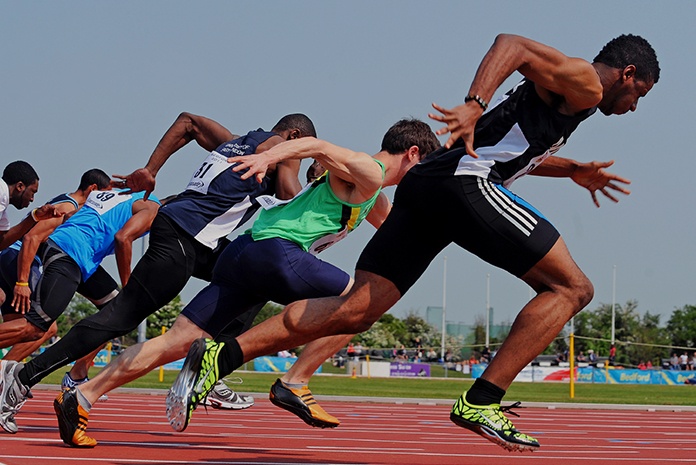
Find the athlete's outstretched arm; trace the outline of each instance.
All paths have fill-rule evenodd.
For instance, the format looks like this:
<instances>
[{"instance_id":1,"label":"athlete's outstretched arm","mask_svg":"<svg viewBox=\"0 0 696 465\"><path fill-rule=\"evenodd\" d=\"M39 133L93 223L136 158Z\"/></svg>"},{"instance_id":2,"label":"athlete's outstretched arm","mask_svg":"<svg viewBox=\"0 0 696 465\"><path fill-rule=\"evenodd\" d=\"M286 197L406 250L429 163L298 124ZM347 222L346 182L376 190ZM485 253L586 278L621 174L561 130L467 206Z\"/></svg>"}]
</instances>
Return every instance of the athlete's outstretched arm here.
<instances>
[{"instance_id":1,"label":"athlete's outstretched arm","mask_svg":"<svg viewBox=\"0 0 696 465\"><path fill-rule=\"evenodd\" d=\"M594 204L600 207L596 192L599 191L605 196L614 202L619 200L611 191L617 192L628 196L631 191L623 187L632 183L628 179L606 171L607 168L613 165L614 161L601 162L595 161L584 163L567 158L552 156L547 159L528 174L549 177L567 177L571 179L577 184L587 189L590 193Z\"/></svg>"},{"instance_id":2,"label":"athlete's outstretched arm","mask_svg":"<svg viewBox=\"0 0 696 465\"><path fill-rule=\"evenodd\" d=\"M131 272L132 246L133 241L148 231L159 209L159 204L149 200L139 200L133 203L133 215L115 235L115 256L122 287L126 285L129 279Z\"/></svg>"},{"instance_id":3,"label":"athlete's outstretched arm","mask_svg":"<svg viewBox=\"0 0 696 465\"><path fill-rule=\"evenodd\" d=\"M382 169L369 155L337 146L322 140L310 137L300 139L292 140L280 144L263 153L241 157L233 157L229 160L238 164L232 170L239 171L249 168L242 176L244 180L256 175L258 181L263 179L270 165L280 163L286 160L297 160L307 158L315 158L333 175L347 183L354 185L362 200L353 199L358 203L372 197L382 184Z\"/></svg>"},{"instance_id":4,"label":"athlete's outstretched arm","mask_svg":"<svg viewBox=\"0 0 696 465\"><path fill-rule=\"evenodd\" d=\"M113 175L119 180L113 181L114 187L127 188L122 194L141 191L146 191L145 199L155 188L155 177L168 158L182 147L194 140L209 153L223 143L238 137L212 119L185 112L180 114L172 125L167 131L157 145L144 168L139 169L128 175Z\"/></svg>"},{"instance_id":5,"label":"athlete's outstretched arm","mask_svg":"<svg viewBox=\"0 0 696 465\"><path fill-rule=\"evenodd\" d=\"M0 250L3 250L18 240L40 221L61 217L63 214L56 210L55 206L47 204L35 209L20 222L6 231L0 231Z\"/></svg>"},{"instance_id":6,"label":"athlete's outstretched arm","mask_svg":"<svg viewBox=\"0 0 696 465\"><path fill-rule=\"evenodd\" d=\"M467 152L472 156L476 156L473 145L474 126L497 89L507 78L517 71L536 84L538 93L543 100L549 103L553 94L562 96L567 104L566 110L571 114L590 108L598 104L602 98L603 91L600 79L593 66L585 60L569 57L551 47L520 36L505 34L497 35L494 43L484 57L467 94L475 98L450 110L435 104L432 106L442 114L429 114L430 118L445 123L447 126L437 131L437 135L452 134L444 146L450 148L460 137L464 141Z\"/></svg>"}]
</instances>

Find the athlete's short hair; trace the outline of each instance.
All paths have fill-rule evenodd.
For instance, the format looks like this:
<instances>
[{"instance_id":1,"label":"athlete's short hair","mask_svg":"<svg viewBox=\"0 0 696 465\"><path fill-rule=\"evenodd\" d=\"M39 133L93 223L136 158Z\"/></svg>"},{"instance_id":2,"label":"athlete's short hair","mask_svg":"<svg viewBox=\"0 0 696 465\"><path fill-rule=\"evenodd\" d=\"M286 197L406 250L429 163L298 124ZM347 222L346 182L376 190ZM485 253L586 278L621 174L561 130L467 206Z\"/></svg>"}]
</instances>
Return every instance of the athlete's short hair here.
<instances>
[{"instance_id":1,"label":"athlete's short hair","mask_svg":"<svg viewBox=\"0 0 696 465\"><path fill-rule=\"evenodd\" d=\"M21 182L27 186L34 184L35 182L39 180L39 176L30 164L24 161L14 161L6 166L3 172L2 178L8 186Z\"/></svg>"},{"instance_id":2,"label":"athlete's short hair","mask_svg":"<svg viewBox=\"0 0 696 465\"><path fill-rule=\"evenodd\" d=\"M635 65L636 69L635 78L646 82L651 81L656 84L659 81L660 69L655 51L648 41L640 36L631 34L625 34L613 39L607 43L595 58L593 62L602 63L614 68L622 69L631 64Z\"/></svg>"},{"instance_id":3,"label":"athlete's short hair","mask_svg":"<svg viewBox=\"0 0 696 465\"><path fill-rule=\"evenodd\" d=\"M402 153L406 151L414 145L418 147L421 159L430 153L440 148L440 143L436 136L428 124L420 120L413 118L405 118L400 120L391 127L384 136L382 141L381 150L393 155Z\"/></svg>"},{"instance_id":4,"label":"athlete's short hair","mask_svg":"<svg viewBox=\"0 0 696 465\"><path fill-rule=\"evenodd\" d=\"M104 189L108 187L110 183L110 178L104 171L95 168L87 171L82 175L78 189L82 191L86 190L90 185L96 184L98 189Z\"/></svg>"},{"instance_id":5,"label":"athlete's short hair","mask_svg":"<svg viewBox=\"0 0 696 465\"><path fill-rule=\"evenodd\" d=\"M281 132L287 130L299 129L300 133L300 137L318 137L313 123L310 118L303 114L296 113L287 115L280 119L276 125L272 129L273 132Z\"/></svg>"}]
</instances>

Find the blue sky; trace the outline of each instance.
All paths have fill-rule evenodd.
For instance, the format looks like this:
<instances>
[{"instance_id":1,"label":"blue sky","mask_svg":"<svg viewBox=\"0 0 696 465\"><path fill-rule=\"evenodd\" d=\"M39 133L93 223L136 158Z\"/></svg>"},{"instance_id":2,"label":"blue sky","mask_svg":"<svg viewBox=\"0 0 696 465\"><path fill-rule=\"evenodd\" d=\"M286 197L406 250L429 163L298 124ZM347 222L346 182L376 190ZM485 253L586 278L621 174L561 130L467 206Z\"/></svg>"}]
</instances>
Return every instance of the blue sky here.
<instances>
[{"instance_id":1,"label":"blue sky","mask_svg":"<svg viewBox=\"0 0 696 465\"><path fill-rule=\"evenodd\" d=\"M606 117L598 113L580 126L559 155L586 161L616 159L613 171L632 180L632 194L616 204L604 200L600 209L594 207L587 192L567 180L527 177L516 182L512 189L543 212L562 233L576 261L595 284L595 298L588 308L612 301L612 267L617 266L616 302L637 299L639 311L663 314L663 324L676 307L696 303L693 195L689 186L696 168L690 145L694 103L693 78L696 65L689 52L696 40L693 28L696 10L690 2L614 1L610 2L518 1L224 1L15 2L0 0L0 126L2 162L23 158L34 165L42 179L37 202L74 189L82 172L94 166L119 175L143 166L161 136L182 110L214 118L236 133L270 127L284 114L303 111L315 121L320 137L355 150L376 154L384 131L400 117L411 116L426 120L432 101L450 108L462 102L479 62L498 32L517 33L551 45L567 54L591 60L608 40L625 32L643 35L656 49L662 70L661 80L631 115ZM391 311L399 316L443 303L443 256L447 256L447 320L471 322L485 311L487 274L491 281L491 301L496 321L511 320L529 298L528 286L455 247L445 249L414 288ZM193 144L171 158L158 177L157 195L164 196L181 191L205 153ZM366 224L341 243L321 255L349 272L373 230ZM182 295L188 301L202 285L192 281ZM516 74L498 90L500 95L520 78ZM10 212L15 221L22 217L17 211Z\"/></svg>"}]
</instances>

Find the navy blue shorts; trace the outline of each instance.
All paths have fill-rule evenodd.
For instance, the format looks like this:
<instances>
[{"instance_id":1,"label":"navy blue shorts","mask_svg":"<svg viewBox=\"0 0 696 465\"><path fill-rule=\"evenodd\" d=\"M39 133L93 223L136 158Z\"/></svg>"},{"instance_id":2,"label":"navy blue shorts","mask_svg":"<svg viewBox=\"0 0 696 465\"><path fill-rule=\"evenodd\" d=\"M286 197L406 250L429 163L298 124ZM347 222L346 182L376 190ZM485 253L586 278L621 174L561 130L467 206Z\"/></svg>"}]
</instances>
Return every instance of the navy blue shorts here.
<instances>
[{"instance_id":1,"label":"navy blue shorts","mask_svg":"<svg viewBox=\"0 0 696 465\"><path fill-rule=\"evenodd\" d=\"M299 300L340 295L347 287L350 277L347 273L303 250L294 242L277 238L254 241L249 234L243 234L229 244L221 254L214 269L211 284L202 290L186 307L182 313L203 330L215 337L228 325L239 319L248 320L248 311L254 309L258 312L268 300L283 305Z\"/></svg>"}]
</instances>

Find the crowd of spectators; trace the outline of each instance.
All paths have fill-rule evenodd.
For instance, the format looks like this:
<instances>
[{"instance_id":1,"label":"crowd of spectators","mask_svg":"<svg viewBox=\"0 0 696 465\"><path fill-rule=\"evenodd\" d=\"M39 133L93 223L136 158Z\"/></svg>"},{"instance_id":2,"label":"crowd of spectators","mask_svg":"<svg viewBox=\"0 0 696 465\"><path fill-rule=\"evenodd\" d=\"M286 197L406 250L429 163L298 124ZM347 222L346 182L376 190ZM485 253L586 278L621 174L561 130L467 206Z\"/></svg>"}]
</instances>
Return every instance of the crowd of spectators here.
<instances>
[{"instance_id":1,"label":"crowd of spectators","mask_svg":"<svg viewBox=\"0 0 696 465\"><path fill-rule=\"evenodd\" d=\"M495 350L491 351L489 347L484 347L479 350L472 350L468 359L455 354L449 349L445 350L444 359L438 349L431 347L424 349L421 344L420 337L411 342L411 347L407 347L403 344L390 349L364 349L361 344L351 343L344 349L333 357L333 365L343 367L346 361L359 361L369 355L373 360L388 360L409 363L431 363L442 364L449 369L461 369L465 366L472 366L480 363L488 364L495 355ZM612 344L607 354L601 355L592 349L580 350L576 353L574 360L578 366L616 367L616 346ZM680 356L677 352L672 353L671 358L662 360L662 368L674 370L696 370L696 352L690 357L685 350ZM545 362L554 365L566 365L569 361L569 351L565 349L554 356L541 356L537 359L544 358ZM654 369L653 360L641 360L637 365L627 365L621 367L628 368L636 368L642 370Z\"/></svg>"}]
</instances>

